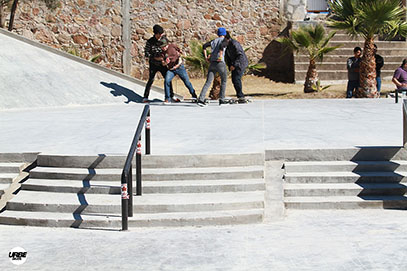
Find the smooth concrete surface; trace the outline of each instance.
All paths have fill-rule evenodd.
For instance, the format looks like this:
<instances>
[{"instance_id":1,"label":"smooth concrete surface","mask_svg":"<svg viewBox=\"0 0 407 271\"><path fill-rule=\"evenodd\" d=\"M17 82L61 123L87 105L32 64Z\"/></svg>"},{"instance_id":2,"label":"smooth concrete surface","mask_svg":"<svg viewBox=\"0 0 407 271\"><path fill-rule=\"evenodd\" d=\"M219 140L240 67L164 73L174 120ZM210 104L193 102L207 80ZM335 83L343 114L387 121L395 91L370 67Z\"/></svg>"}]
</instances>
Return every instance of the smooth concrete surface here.
<instances>
[{"instance_id":1,"label":"smooth concrete surface","mask_svg":"<svg viewBox=\"0 0 407 271\"><path fill-rule=\"evenodd\" d=\"M404 211L388 210L328 210L308 211L288 210L284 220L271 223L233 226L135 229L126 232L95 230L26 227L20 226L0 226L1 237L0 248L0 265L3 270L161 270L287 270L351 270L355 271L374 270L406 270L405 256L407 249L407 218ZM22 247L28 252L26 263L15 267L8 258L9 251L15 247Z\"/></svg>"},{"instance_id":2,"label":"smooth concrete surface","mask_svg":"<svg viewBox=\"0 0 407 271\"><path fill-rule=\"evenodd\" d=\"M23 38L7 31L0 29L0 109L51 107L73 105L98 104L114 104L128 102L141 101L143 96L145 83L125 75L109 70L91 62L69 54ZM163 92L159 93L157 88L153 87L149 99L163 99Z\"/></svg>"},{"instance_id":3,"label":"smooth concrete surface","mask_svg":"<svg viewBox=\"0 0 407 271\"><path fill-rule=\"evenodd\" d=\"M395 104L392 99L319 99L317 100L273 100L257 101L247 104L223 105L211 104L203 109L192 103L184 103L165 105L156 102L151 105L152 154L205 154L228 153L249 153L262 152L266 149L337 148L346 148L358 146L402 146L402 110L401 103ZM73 106L47 108L0 110L0 152L40 152L52 154L124 154L128 151L142 111L144 104L123 102L116 105Z\"/></svg>"}]
</instances>

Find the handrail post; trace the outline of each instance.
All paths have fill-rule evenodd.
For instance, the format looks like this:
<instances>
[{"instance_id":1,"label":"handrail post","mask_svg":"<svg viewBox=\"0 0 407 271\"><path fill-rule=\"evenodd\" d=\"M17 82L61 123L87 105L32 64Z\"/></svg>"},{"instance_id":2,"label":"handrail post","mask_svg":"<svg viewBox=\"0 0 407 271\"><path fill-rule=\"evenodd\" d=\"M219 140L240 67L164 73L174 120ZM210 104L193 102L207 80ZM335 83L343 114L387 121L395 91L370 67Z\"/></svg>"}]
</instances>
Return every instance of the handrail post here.
<instances>
[{"instance_id":1,"label":"handrail post","mask_svg":"<svg viewBox=\"0 0 407 271\"><path fill-rule=\"evenodd\" d=\"M146 154L151 154L150 137L150 129L151 125L150 110L148 110L146 121L145 133L146 137Z\"/></svg>"},{"instance_id":2,"label":"handrail post","mask_svg":"<svg viewBox=\"0 0 407 271\"><path fill-rule=\"evenodd\" d=\"M122 221L122 229L123 231L127 231L128 229L128 199L127 182L125 174L124 175L124 171L121 176L121 197Z\"/></svg>"},{"instance_id":3,"label":"handrail post","mask_svg":"<svg viewBox=\"0 0 407 271\"><path fill-rule=\"evenodd\" d=\"M136 195L140 196L141 194L142 196L142 188L141 163L141 137L140 135L139 140L137 145L136 160Z\"/></svg>"},{"instance_id":4,"label":"handrail post","mask_svg":"<svg viewBox=\"0 0 407 271\"><path fill-rule=\"evenodd\" d=\"M128 203L128 215L129 217L133 217L133 189L132 172L132 165L130 165L130 167L127 181L128 189L128 198L129 196Z\"/></svg>"},{"instance_id":5,"label":"handrail post","mask_svg":"<svg viewBox=\"0 0 407 271\"><path fill-rule=\"evenodd\" d=\"M144 124L146 127L146 154L150 154L150 106L146 105L144 109L131 144L129 152L127 156L125 164L123 168L121 179L122 217L122 231L128 230L128 216L133 217L133 197L132 164L133 159L136 151L136 195L142 195L141 154L141 135Z\"/></svg>"}]
</instances>

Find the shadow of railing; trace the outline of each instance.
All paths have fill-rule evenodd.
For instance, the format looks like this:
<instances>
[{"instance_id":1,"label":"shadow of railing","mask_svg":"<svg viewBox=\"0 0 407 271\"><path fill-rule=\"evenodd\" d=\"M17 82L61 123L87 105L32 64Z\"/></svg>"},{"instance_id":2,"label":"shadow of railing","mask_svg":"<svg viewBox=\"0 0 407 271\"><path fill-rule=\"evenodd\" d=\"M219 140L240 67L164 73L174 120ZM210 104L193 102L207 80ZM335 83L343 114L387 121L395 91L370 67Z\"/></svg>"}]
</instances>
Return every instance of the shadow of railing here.
<instances>
[{"instance_id":1,"label":"shadow of railing","mask_svg":"<svg viewBox=\"0 0 407 271\"><path fill-rule=\"evenodd\" d=\"M69 227L75 228L79 228L81 225L83 221L82 215L81 215L83 212L89 205L85 195L88 190L89 190L91 186L90 182L91 180L96 174L95 168L105 159L106 155L104 154L99 154L97 158L88 168L88 174L82 181L82 186L81 190L77 193L77 197L80 205L78 207L73 213L73 217L75 220L71 226Z\"/></svg>"}]
</instances>

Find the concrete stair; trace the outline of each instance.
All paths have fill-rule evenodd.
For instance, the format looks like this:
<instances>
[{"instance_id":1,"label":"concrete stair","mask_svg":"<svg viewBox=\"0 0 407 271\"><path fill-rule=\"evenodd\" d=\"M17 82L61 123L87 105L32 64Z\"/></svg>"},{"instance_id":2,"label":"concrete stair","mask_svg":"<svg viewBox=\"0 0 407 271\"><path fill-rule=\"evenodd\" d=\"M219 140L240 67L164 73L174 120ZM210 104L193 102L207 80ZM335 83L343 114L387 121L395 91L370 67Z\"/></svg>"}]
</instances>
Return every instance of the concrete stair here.
<instances>
[{"instance_id":1,"label":"concrete stair","mask_svg":"<svg viewBox=\"0 0 407 271\"><path fill-rule=\"evenodd\" d=\"M242 154L240 155L217 155L143 156L143 196L133 196L134 217L129 218L129 227L204 225L238 224L261 222L263 218L265 185L264 178L264 154ZM121 227L120 175L126 158L122 156L80 156L46 155L39 154L36 167L30 171L30 177L23 183L18 194L7 203L6 210L0 213L0 223L4 224L59 227ZM136 179L133 175L134 188Z\"/></svg>"},{"instance_id":2,"label":"concrete stair","mask_svg":"<svg viewBox=\"0 0 407 271\"><path fill-rule=\"evenodd\" d=\"M28 177L28 173L24 171L29 166L35 158L36 154L7 153L1 153L0 156L0 210L4 209L6 205L7 201L11 199L16 191L20 188L22 182Z\"/></svg>"},{"instance_id":3,"label":"concrete stair","mask_svg":"<svg viewBox=\"0 0 407 271\"><path fill-rule=\"evenodd\" d=\"M308 152L309 156L305 157L305 151L298 155L302 160L288 158L284 164L285 173L284 178L284 203L286 208L291 209L346 209L369 208L407 209L407 199L405 195L407 191L407 168L406 153L404 149L393 147L384 148L372 147L357 149L343 149ZM287 157L294 156L288 151L283 154ZM334 156L339 160L328 160ZM350 160L341 160L347 157ZM363 157L367 160L358 160Z\"/></svg>"},{"instance_id":4,"label":"concrete stair","mask_svg":"<svg viewBox=\"0 0 407 271\"><path fill-rule=\"evenodd\" d=\"M341 47L330 53L325 55L322 63L317 63L317 69L320 81L327 83L335 83L331 81L343 82L347 80L346 60L353 55L353 50L357 45L363 49L364 41L362 38L351 39L345 32L338 31L330 43L331 46L342 45ZM376 40L375 42L378 47L378 52L384 59L385 64L381 71L382 73L382 79L391 79L395 70L400 66L401 62L407 54L407 42L403 41L386 41ZM295 80L297 83L304 82L308 67L309 60L307 56L297 52L294 56L294 60ZM297 28L299 26L294 25L293 28ZM326 31L332 31L329 27Z\"/></svg>"}]
</instances>

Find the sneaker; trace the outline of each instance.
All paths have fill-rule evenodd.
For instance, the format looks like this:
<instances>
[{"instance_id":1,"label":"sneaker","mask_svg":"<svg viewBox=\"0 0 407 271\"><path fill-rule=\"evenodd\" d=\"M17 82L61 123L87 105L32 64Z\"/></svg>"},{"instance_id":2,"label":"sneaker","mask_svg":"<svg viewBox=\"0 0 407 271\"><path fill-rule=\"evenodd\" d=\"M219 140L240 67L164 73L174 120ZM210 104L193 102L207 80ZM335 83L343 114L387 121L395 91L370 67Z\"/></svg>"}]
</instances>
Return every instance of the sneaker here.
<instances>
[{"instance_id":1,"label":"sneaker","mask_svg":"<svg viewBox=\"0 0 407 271\"><path fill-rule=\"evenodd\" d=\"M171 98L171 101L175 103L177 103L181 102L181 100L177 98Z\"/></svg>"},{"instance_id":2,"label":"sneaker","mask_svg":"<svg viewBox=\"0 0 407 271\"><path fill-rule=\"evenodd\" d=\"M165 99L163 103L166 104L171 104L171 101L169 99Z\"/></svg>"},{"instance_id":3,"label":"sneaker","mask_svg":"<svg viewBox=\"0 0 407 271\"><path fill-rule=\"evenodd\" d=\"M201 107L204 107L208 105L205 103L205 102L198 99L197 101L197 105Z\"/></svg>"},{"instance_id":4,"label":"sneaker","mask_svg":"<svg viewBox=\"0 0 407 271\"><path fill-rule=\"evenodd\" d=\"M242 98L238 98L238 103L242 103L242 104L250 102L245 98L243 96Z\"/></svg>"},{"instance_id":5,"label":"sneaker","mask_svg":"<svg viewBox=\"0 0 407 271\"><path fill-rule=\"evenodd\" d=\"M219 100L219 105L224 104L229 104L230 102L226 100L220 99Z\"/></svg>"},{"instance_id":6,"label":"sneaker","mask_svg":"<svg viewBox=\"0 0 407 271\"><path fill-rule=\"evenodd\" d=\"M143 98L142 103L148 103L149 102L148 98Z\"/></svg>"},{"instance_id":7,"label":"sneaker","mask_svg":"<svg viewBox=\"0 0 407 271\"><path fill-rule=\"evenodd\" d=\"M191 93L192 98L197 99L197 96L195 92L192 94Z\"/></svg>"}]
</instances>

